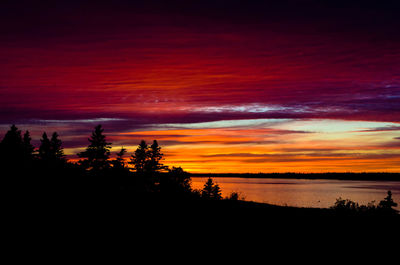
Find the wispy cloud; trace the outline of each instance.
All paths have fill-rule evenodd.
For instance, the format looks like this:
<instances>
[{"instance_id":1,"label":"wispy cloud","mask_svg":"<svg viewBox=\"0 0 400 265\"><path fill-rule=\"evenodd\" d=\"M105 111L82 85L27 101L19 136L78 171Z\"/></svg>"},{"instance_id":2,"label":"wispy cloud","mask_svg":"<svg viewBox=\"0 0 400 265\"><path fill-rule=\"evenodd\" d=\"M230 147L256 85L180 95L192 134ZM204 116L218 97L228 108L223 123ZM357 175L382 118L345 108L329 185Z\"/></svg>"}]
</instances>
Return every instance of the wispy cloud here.
<instances>
[{"instance_id":1,"label":"wispy cloud","mask_svg":"<svg viewBox=\"0 0 400 265\"><path fill-rule=\"evenodd\" d=\"M56 123L66 124L89 123L104 123L118 121L124 121L127 119L115 118L94 118L92 119L85 119L67 120L34 120L33 123L44 123L49 124Z\"/></svg>"},{"instance_id":2,"label":"wispy cloud","mask_svg":"<svg viewBox=\"0 0 400 265\"><path fill-rule=\"evenodd\" d=\"M379 127L366 129L355 131L356 132L377 132L394 131L400 131L400 126L386 126L384 127Z\"/></svg>"}]
</instances>

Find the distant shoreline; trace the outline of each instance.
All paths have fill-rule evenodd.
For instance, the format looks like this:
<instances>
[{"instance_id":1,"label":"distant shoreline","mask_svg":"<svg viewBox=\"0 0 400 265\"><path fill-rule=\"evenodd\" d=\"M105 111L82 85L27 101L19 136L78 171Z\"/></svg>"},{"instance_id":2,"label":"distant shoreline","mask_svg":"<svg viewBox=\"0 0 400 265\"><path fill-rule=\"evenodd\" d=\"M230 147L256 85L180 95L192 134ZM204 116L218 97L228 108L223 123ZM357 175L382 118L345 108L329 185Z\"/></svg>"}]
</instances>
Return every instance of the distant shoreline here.
<instances>
[{"instance_id":1,"label":"distant shoreline","mask_svg":"<svg viewBox=\"0 0 400 265\"><path fill-rule=\"evenodd\" d=\"M292 173L287 173L190 173L190 177L227 177L250 178L276 178L299 179L321 179L344 180L359 180L382 181L400 181L400 173L342 173Z\"/></svg>"}]
</instances>

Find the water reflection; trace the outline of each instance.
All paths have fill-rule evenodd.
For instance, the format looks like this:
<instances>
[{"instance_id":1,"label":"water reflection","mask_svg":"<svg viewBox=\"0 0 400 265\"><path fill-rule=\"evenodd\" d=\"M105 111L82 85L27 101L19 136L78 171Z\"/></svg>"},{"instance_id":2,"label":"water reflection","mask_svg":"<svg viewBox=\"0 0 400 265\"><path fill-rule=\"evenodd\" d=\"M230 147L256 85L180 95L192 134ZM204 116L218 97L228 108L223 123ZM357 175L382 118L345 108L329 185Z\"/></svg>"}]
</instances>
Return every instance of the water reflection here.
<instances>
[{"instance_id":1,"label":"water reflection","mask_svg":"<svg viewBox=\"0 0 400 265\"><path fill-rule=\"evenodd\" d=\"M223 197L228 196L233 192L239 192L244 196L246 200L281 205L304 207L314 207L327 208L333 205L337 198L349 199L365 205L372 201L378 204L380 200L387 196L387 191L391 190L393 194L393 198L395 202L399 203L398 210L400 207L400 182L386 181L363 181L329 180L285 179L273 179L226 177L217 177L213 180L221 187ZM208 177L192 177L192 186L196 189L201 189L206 181Z\"/></svg>"}]
</instances>

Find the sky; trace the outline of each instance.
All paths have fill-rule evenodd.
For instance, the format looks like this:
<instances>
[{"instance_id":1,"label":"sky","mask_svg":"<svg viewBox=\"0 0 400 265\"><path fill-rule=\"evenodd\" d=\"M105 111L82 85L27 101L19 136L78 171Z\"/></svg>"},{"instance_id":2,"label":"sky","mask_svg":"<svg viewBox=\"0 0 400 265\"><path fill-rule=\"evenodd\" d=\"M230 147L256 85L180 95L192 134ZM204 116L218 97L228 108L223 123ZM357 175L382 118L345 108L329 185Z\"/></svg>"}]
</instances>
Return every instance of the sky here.
<instances>
[{"instance_id":1,"label":"sky","mask_svg":"<svg viewBox=\"0 0 400 265\"><path fill-rule=\"evenodd\" d=\"M171 166L181 166L189 172L207 173L280 172L400 172L400 9L398 1L318 1L314 0L248 1L231 0L175 1L17 1L0 2L0 138L14 124L23 131L29 130L37 147L42 133L57 131L62 139L66 154L72 159L89 144L87 140L96 125L102 124L115 154L123 145L131 154L142 139L151 142L158 139L165 156L164 164Z\"/></svg>"}]
</instances>

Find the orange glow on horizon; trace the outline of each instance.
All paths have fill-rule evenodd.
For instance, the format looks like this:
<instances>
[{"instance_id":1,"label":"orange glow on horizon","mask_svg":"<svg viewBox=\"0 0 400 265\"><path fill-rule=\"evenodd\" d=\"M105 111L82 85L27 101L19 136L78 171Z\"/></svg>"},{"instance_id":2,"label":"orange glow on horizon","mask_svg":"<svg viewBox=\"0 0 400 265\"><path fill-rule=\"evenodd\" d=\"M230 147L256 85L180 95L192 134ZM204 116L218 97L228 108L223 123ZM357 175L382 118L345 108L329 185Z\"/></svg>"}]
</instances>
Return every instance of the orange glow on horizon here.
<instances>
[{"instance_id":1,"label":"orange glow on horizon","mask_svg":"<svg viewBox=\"0 0 400 265\"><path fill-rule=\"evenodd\" d=\"M128 154L132 154L140 140L144 139L147 143L151 143L154 139L158 141L162 148L165 158L163 163L169 166L180 166L189 172L196 173L235 173L310 172L398 172L400 159L400 146L386 146L382 134L377 137L373 135L363 135L364 139L360 139L360 133L349 133L340 136L340 143L335 139L328 140L331 134L317 133L299 133L294 131L266 128L247 129L243 128L203 128L199 129L179 129L124 132L112 136L113 141L117 141L112 150L117 151L120 145L128 149ZM129 161L128 155L125 161Z\"/></svg>"}]
</instances>

